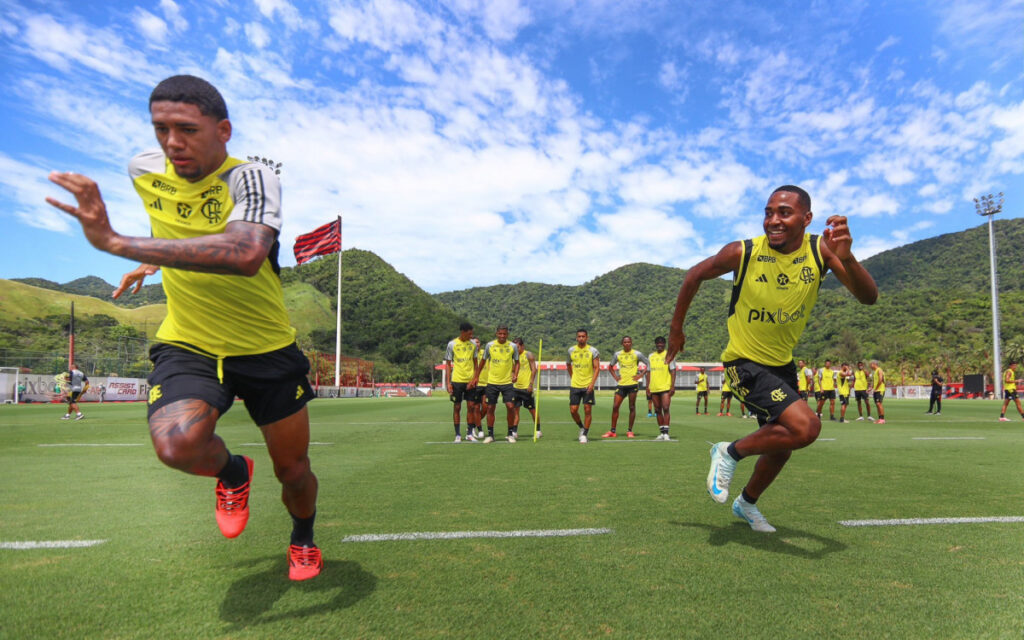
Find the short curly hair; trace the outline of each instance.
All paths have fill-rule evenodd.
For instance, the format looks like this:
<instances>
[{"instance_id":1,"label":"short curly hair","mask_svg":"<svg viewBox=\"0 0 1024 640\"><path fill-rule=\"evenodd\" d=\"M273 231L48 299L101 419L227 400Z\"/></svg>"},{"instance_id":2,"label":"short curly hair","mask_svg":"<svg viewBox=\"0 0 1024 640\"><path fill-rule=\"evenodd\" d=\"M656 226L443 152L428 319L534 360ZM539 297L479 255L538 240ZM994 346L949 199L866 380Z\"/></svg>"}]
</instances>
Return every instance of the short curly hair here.
<instances>
[{"instance_id":1,"label":"short curly hair","mask_svg":"<svg viewBox=\"0 0 1024 640\"><path fill-rule=\"evenodd\" d=\"M228 112L225 101L219 91L210 83L204 79L189 75L176 75L165 79L156 86L150 96L149 103L151 109L153 102L162 101L178 102L196 105L203 115L211 116L220 121L228 118Z\"/></svg>"}]
</instances>

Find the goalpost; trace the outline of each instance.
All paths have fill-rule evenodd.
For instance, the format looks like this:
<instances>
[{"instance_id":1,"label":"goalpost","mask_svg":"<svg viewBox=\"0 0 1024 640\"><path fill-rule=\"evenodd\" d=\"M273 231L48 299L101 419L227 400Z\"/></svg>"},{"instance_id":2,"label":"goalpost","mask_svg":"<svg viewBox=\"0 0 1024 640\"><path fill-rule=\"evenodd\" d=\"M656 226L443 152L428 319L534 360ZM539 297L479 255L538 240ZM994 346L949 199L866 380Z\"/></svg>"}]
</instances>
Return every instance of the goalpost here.
<instances>
[{"instance_id":1,"label":"goalpost","mask_svg":"<svg viewBox=\"0 0 1024 640\"><path fill-rule=\"evenodd\" d=\"M20 400L19 396L20 376L20 369L17 367L0 367L0 401L4 404L18 404Z\"/></svg>"}]
</instances>

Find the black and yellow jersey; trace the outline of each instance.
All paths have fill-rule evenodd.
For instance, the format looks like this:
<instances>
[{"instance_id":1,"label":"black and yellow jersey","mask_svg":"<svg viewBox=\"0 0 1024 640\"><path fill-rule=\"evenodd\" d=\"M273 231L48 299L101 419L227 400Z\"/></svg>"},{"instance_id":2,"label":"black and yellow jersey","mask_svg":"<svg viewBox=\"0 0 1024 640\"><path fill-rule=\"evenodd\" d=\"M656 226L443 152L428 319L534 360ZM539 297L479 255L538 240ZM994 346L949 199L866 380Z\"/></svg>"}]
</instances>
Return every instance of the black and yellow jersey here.
<instances>
[{"instance_id":1,"label":"black and yellow jersey","mask_svg":"<svg viewBox=\"0 0 1024 640\"><path fill-rule=\"evenodd\" d=\"M519 355L519 369L517 377L514 383L514 388L524 390L530 389L530 383L532 372L529 360L532 356L531 352L524 350Z\"/></svg>"},{"instance_id":2,"label":"black and yellow jersey","mask_svg":"<svg viewBox=\"0 0 1024 640\"><path fill-rule=\"evenodd\" d=\"M668 391L673 388L674 378L674 362L665 360L667 353L666 351L659 352L655 351L649 355L650 382L648 390L652 393L658 393Z\"/></svg>"},{"instance_id":3,"label":"black and yellow jersey","mask_svg":"<svg viewBox=\"0 0 1024 640\"><path fill-rule=\"evenodd\" d=\"M581 349L578 344L571 347L568 351L568 357L567 364L572 365L572 376L570 382L570 387L579 388L588 388L595 378L594 359L599 358L599 352L595 347L588 345Z\"/></svg>"},{"instance_id":4,"label":"black and yellow jersey","mask_svg":"<svg viewBox=\"0 0 1024 640\"><path fill-rule=\"evenodd\" d=\"M844 375L840 370L839 377L839 381L838 394L841 396L849 396L850 394L849 375Z\"/></svg>"},{"instance_id":5,"label":"black and yellow jersey","mask_svg":"<svg viewBox=\"0 0 1024 640\"><path fill-rule=\"evenodd\" d=\"M879 367L874 369L872 374L873 386L873 391L879 393L885 393L886 389L884 374L884 371Z\"/></svg>"},{"instance_id":6,"label":"black and yellow jersey","mask_svg":"<svg viewBox=\"0 0 1024 640\"><path fill-rule=\"evenodd\" d=\"M859 369L854 372L854 391L865 391L868 389L867 372L861 369Z\"/></svg>"},{"instance_id":7,"label":"black and yellow jersey","mask_svg":"<svg viewBox=\"0 0 1024 640\"><path fill-rule=\"evenodd\" d=\"M830 368L824 367L819 371L819 380L818 387L820 391L831 391L835 390L835 371Z\"/></svg>"},{"instance_id":8,"label":"black and yellow jersey","mask_svg":"<svg viewBox=\"0 0 1024 640\"><path fill-rule=\"evenodd\" d=\"M1004 391L1009 392L1016 392L1017 388L1015 372L1014 370L1008 368L1004 374Z\"/></svg>"},{"instance_id":9,"label":"black and yellow jersey","mask_svg":"<svg viewBox=\"0 0 1024 640\"><path fill-rule=\"evenodd\" d=\"M475 370L478 347L472 340L461 341L458 337L448 343L444 360L452 363L452 383L467 383L471 380Z\"/></svg>"},{"instance_id":10,"label":"black and yellow jersey","mask_svg":"<svg viewBox=\"0 0 1024 640\"><path fill-rule=\"evenodd\" d=\"M156 334L156 341L174 344L209 356L220 357L261 354L285 347L296 341L284 303L277 259L279 246L276 241L255 276L225 275L163 267L163 286L167 299L167 315ZM280 184L273 171L260 163L249 163L230 157L210 175L195 183L180 178L160 149L139 153L129 163L129 173L150 217L152 236L156 238L183 239L222 233L229 222L242 221L266 225L279 232L282 224Z\"/></svg>"},{"instance_id":11,"label":"black and yellow jersey","mask_svg":"<svg viewBox=\"0 0 1024 640\"><path fill-rule=\"evenodd\" d=\"M783 366L793 362L793 351L806 325L808 317L816 302L821 281L827 270L820 253L820 236L806 233L801 245L795 252L784 254L776 251L769 246L766 235L742 241L741 264L735 273L727 323L730 340L721 358L725 362L743 358L769 366Z\"/></svg>"},{"instance_id":12,"label":"black and yellow jersey","mask_svg":"<svg viewBox=\"0 0 1024 640\"><path fill-rule=\"evenodd\" d=\"M486 343L483 351L482 358L489 366L489 371L487 379L487 384L501 385L512 384L513 380L512 375L513 369L519 358L518 344L507 341L503 343L496 340Z\"/></svg>"},{"instance_id":13,"label":"black and yellow jersey","mask_svg":"<svg viewBox=\"0 0 1024 640\"><path fill-rule=\"evenodd\" d=\"M698 373L697 377L696 386L696 390L706 392L708 391L708 382L706 373Z\"/></svg>"},{"instance_id":14,"label":"black and yellow jersey","mask_svg":"<svg viewBox=\"0 0 1024 640\"><path fill-rule=\"evenodd\" d=\"M637 384L636 378L639 370L639 363L643 363L649 367L650 364L647 358L641 352L631 349L630 351L620 350L615 352L610 361L608 366L609 372L617 363L619 368L619 376L620 380L619 384L627 386Z\"/></svg>"}]
</instances>

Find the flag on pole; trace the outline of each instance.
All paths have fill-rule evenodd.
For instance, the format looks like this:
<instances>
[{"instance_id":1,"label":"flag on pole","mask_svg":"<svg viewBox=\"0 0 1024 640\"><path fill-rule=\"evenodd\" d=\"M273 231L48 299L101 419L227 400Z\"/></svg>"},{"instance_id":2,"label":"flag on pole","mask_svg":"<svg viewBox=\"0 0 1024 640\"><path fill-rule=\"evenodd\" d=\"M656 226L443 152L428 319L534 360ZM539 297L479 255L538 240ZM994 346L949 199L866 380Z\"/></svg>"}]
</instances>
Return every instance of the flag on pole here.
<instances>
[{"instance_id":1,"label":"flag on pole","mask_svg":"<svg viewBox=\"0 0 1024 640\"><path fill-rule=\"evenodd\" d=\"M294 246L294 254L298 265L302 264L318 256L330 255L341 251L341 241L340 218L321 226L309 233L298 236Z\"/></svg>"}]
</instances>

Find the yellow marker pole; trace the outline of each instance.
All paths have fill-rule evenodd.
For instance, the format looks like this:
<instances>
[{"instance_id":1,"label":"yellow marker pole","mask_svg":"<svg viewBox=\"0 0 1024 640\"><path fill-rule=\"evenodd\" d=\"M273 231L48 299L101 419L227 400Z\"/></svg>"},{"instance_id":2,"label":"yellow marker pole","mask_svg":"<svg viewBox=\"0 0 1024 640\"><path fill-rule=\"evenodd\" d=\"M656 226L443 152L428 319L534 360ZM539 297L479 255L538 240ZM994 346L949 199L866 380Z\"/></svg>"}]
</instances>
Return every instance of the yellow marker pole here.
<instances>
[{"instance_id":1,"label":"yellow marker pole","mask_svg":"<svg viewBox=\"0 0 1024 640\"><path fill-rule=\"evenodd\" d=\"M539 396L541 371L542 339L539 339L538 344L537 367L537 375L535 383L535 392L534 425L533 441L536 442L538 439L537 432L538 434L539 407Z\"/></svg>"}]
</instances>

